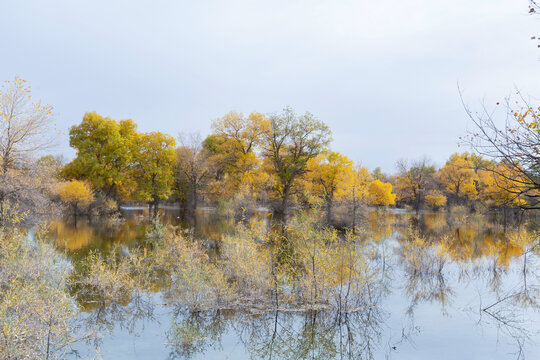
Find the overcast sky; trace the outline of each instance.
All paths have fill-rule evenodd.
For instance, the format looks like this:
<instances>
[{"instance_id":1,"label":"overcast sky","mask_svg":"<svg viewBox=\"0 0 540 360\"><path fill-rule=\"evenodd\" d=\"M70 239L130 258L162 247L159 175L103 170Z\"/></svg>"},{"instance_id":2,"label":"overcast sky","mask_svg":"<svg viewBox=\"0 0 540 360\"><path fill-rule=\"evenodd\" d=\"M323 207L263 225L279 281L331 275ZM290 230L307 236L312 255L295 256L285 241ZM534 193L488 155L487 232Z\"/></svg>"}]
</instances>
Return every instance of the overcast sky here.
<instances>
[{"instance_id":1,"label":"overcast sky","mask_svg":"<svg viewBox=\"0 0 540 360\"><path fill-rule=\"evenodd\" d=\"M527 95L540 98L540 51L530 36L540 35L540 17L528 16L527 0L424 0L234 1L113 1L55 1L0 0L0 79L5 81L19 75L31 84L35 95L56 108L56 123L65 135L56 151L70 158L75 154L68 146L68 127L80 122L85 112L94 111L118 120L132 118L142 131L162 131L175 136L180 132L209 132L211 121L230 111L272 113L290 104L297 112L310 111L330 126L334 134L332 148L371 168L381 166L385 172L394 172L396 160L426 155L441 166L450 154L458 150L458 137L465 133L468 122L459 98L458 82L468 103L475 107L483 101L490 105L510 94L516 86Z\"/></svg>"}]
</instances>

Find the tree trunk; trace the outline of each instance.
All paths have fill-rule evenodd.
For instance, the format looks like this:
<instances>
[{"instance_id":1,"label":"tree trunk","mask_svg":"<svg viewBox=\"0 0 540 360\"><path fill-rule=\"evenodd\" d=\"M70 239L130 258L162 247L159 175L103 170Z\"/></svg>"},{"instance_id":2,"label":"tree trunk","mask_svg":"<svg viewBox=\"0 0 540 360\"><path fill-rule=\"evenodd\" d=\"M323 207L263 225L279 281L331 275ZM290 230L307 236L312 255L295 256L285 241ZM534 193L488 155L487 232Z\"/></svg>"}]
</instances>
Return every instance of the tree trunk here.
<instances>
[{"instance_id":1,"label":"tree trunk","mask_svg":"<svg viewBox=\"0 0 540 360\"><path fill-rule=\"evenodd\" d=\"M159 199L156 198L153 203L153 215L154 217L157 216L158 212L158 209Z\"/></svg>"},{"instance_id":2,"label":"tree trunk","mask_svg":"<svg viewBox=\"0 0 540 360\"><path fill-rule=\"evenodd\" d=\"M196 187L194 187L193 193L192 208L191 210L193 214L195 214L198 204L198 192Z\"/></svg>"},{"instance_id":3,"label":"tree trunk","mask_svg":"<svg viewBox=\"0 0 540 360\"><path fill-rule=\"evenodd\" d=\"M282 210L284 223L286 223L288 221L289 213L289 199L290 195L289 192L289 188L285 188L283 193L282 202Z\"/></svg>"},{"instance_id":4,"label":"tree trunk","mask_svg":"<svg viewBox=\"0 0 540 360\"><path fill-rule=\"evenodd\" d=\"M326 213L326 220L327 224L331 224L332 218L333 203L333 199L330 195L328 198L327 196Z\"/></svg>"},{"instance_id":5,"label":"tree trunk","mask_svg":"<svg viewBox=\"0 0 540 360\"><path fill-rule=\"evenodd\" d=\"M356 212L357 208L356 203L356 201L353 197L352 220L352 228L353 234L356 234Z\"/></svg>"}]
</instances>

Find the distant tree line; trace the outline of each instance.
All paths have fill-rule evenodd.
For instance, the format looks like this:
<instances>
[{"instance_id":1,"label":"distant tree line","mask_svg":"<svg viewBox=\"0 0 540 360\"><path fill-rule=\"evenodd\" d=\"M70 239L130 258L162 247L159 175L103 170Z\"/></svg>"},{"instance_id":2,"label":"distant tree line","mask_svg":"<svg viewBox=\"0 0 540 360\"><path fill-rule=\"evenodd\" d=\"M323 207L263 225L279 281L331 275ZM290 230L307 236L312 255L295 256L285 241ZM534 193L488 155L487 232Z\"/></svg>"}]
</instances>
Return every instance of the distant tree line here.
<instances>
[{"instance_id":1,"label":"distant tree line","mask_svg":"<svg viewBox=\"0 0 540 360\"><path fill-rule=\"evenodd\" d=\"M160 132L140 132L132 119L117 121L94 112L85 113L81 123L70 128L70 144L76 151L75 159L66 164L50 156L32 160L37 153L54 143L54 137L42 135L52 133L53 107L32 101L30 87L21 79L17 78L5 85L0 95L1 122L0 127L0 215L6 202L41 209L49 197L70 205L75 215L98 201L102 212L113 211L124 202L142 202L147 204L151 213L155 213L162 202L178 203L184 210L194 212L202 203L216 205L241 214L263 204L287 218L293 208L320 207L329 223L335 220L336 212L345 213L354 224L366 206L406 206L418 211L424 208L438 209L450 205L460 205L475 209L480 205L489 208L511 207L534 208L538 185L537 112L530 107L513 112L514 121L502 132L489 120L471 117L483 132L475 134L468 140L475 153L454 153L439 170L428 160L398 161L398 174L386 175L377 167L373 172L330 148L331 132L327 125L310 113L297 114L290 107L273 114L252 113L247 116L233 111L214 121L211 133L204 139L197 135L181 134L176 138Z\"/></svg>"}]
</instances>

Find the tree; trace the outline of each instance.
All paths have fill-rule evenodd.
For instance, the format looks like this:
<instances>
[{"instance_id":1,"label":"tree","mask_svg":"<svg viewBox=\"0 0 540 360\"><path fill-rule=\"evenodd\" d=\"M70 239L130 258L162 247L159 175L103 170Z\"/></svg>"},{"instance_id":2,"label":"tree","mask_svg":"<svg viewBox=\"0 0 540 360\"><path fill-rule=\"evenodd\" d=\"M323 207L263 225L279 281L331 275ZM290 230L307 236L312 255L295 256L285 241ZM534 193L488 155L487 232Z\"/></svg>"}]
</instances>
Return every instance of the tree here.
<instances>
[{"instance_id":1,"label":"tree","mask_svg":"<svg viewBox=\"0 0 540 360\"><path fill-rule=\"evenodd\" d=\"M331 139L331 133L327 125L309 113L298 116L292 109L287 107L281 114L270 115L270 127L266 134L264 154L275 180L274 189L280 200L280 208L286 221L289 214L290 199L298 178L306 174L308 161L318 155L329 143Z\"/></svg>"},{"instance_id":2,"label":"tree","mask_svg":"<svg viewBox=\"0 0 540 360\"><path fill-rule=\"evenodd\" d=\"M446 191L454 197L456 201L465 198L472 200L477 196L477 191L476 184L478 180L478 177L474 170L474 165L473 160L470 154L466 152L462 154L454 153L450 157L444 166L437 172L437 177Z\"/></svg>"},{"instance_id":3,"label":"tree","mask_svg":"<svg viewBox=\"0 0 540 360\"><path fill-rule=\"evenodd\" d=\"M261 168L260 153L264 139L264 135L270 127L267 117L259 113L251 113L248 117L233 111L216 120L212 125L214 132L205 141L205 146L211 155L211 161L216 174L212 192L220 199L229 199L233 197L240 191L246 190L254 195L259 191L268 178Z\"/></svg>"},{"instance_id":4,"label":"tree","mask_svg":"<svg viewBox=\"0 0 540 360\"><path fill-rule=\"evenodd\" d=\"M372 180L371 174L369 173L368 169L359 165L355 165L351 171L348 183L344 190L342 198L346 200L351 206L353 232L356 232L356 220L358 212L362 204L367 202L368 192L368 186Z\"/></svg>"},{"instance_id":5,"label":"tree","mask_svg":"<svg viewBox=\"0 0 540 360\"><path fill-rule=\"evenodd\" d=\"M428 194L426 195L425 200L427 206L434 209L437 209L444 206L447 202L447 197L438 190L433 190Z\"/></svg>"},{"instance_id":6,"label":"tree","mask_svg":"<svg viewBox=\"0 0 540 360\"><path fill-rule=\"evenodd\" d=\"M475 113L464 104L466 112L475 127L475 131L470 131L467 136L462 138L463 143L470 146L479 156L484 156L504 165L503 167L497 166L488 166L484 170L493 172L499 183L503 183L502 179L514 185L510 186L505 185L512 193L512 198L521 198L527 200L515 204L524 209L540 209L540 145L538 138L540 131L540 108L530 106L522 97L510 106L510 99L506 99L506 120L503 126L498 126L493 113L484 108L483 113Z\"/></svg>"},{"instance_id":7,"label":"tree","mask_svg":"<svg viewBox=\"0 0 540 360\"><path fill-rule=\"evenodd\" d=\"M7 81L2 89L0 89L0 158L3 175L11 168L17 167L21 161L30 157L36 152L51 146L53 143L53 138L50 134L50 130L53 120L53 109L52 105L42 104L40 100L36 102L32 101L31 90L30 86L26 85L26 81L17 77L12 81Z\"/></svg>"},{"instance_id":8,"label":"tree","mask_svg":"<svg viewBox=\"0 0 540 360\"><path fill-rule=\"evenodd\" d=\"M326 220L329 224L332 219L332 213L335 197L340 196L344 193L345 189L350 184L346 183L351 180L352 165L352 161L345 156L339 153L331 151L325 151L308 161L308 174L307 172L308 183L312 193L323 200L326 208Z\"/></svg>"},{"instance_id":9,"label":"tree","mask_svg":"<svg viewBox=\"0 0 540 360\"><path fill-rule=\"evenodd\" d=\"M135 197L139 200L148 203L150 214L156 214L160 200L165 200L171 195L174 178L174 168L176 161L175 138L160 132L141 133L136 139L133 170L133 177L136 183Z\"/></svg>"},{"instance_id":10,"label":"tree","mask_svg":"<svg viewBox=\"0 0 540 360\"><path fill-rule=\"evenodd\" d=\"M7 81L0 90L0 223L4 225L10 209L17 207L22 213L29 214L28 210L33 209L31 216L47 208L48 200L48 191L51 183L54 179L48 176L48 172L41 172L46 167L37 165L34 159L38 152L54 145L54 140L51 130L53 119L53 107L33 100L30 88L23 79L16 78L12 81Z\"/></svg>"},{"instance_id":11,"label":"tree","mask_svg":"<svg viewBox=\"0 0 540 360\"><path fill-rule=\"evenodd\" d=\"M61 173L64 178L71 179L85 180L91 184L94 189L103 191L106 195L116 199L129 197L133 191L135 186L131 178L131 167L134 160L135 142L138 136L136 124L130 119L118 122L108 117L104 117L94 112L85 114L80 125L74 126L70 129L70 145L77 150L76 157L68 164L64 168Z\"/></svg>"},{"instance_id":12,"label":"tree","mask_svg":"<svg viewBox=\"0 0 540 360\"><path fill-rule=\"evenodd\" d=\"M372 172L371 175L373 179L383 181L381 182L385 182L387 181L387 177L382 171L380 167L376 167Z\"/></svg>"},{"instance_id":13,"label":"tree","mask_svg":"<svg viewBox=\"0 0 540 360\"><path fill-rule=\"evenodd\" d=\"M415 162L409 167L406 161L403 160L398 163L399 174L396 179L396 191L399 201L411 204L417 213L418 213L423 202L426 194L433 186L433 176L435 172L434 166L429 164L428 159L423 159Z\"/></svg>"},{"instance_id":14,"label":"tree","mask_svg":"<svg viewBox=\"0 0 540 360\"><path fill-rule=\"evenodd\" d=\"M368 188L368 200L369 204L379 206L395 205L396 195L392 193L392 184L383 182L377 179L369 183Z\"/></svg>"},{"instance_id":15,"label":"tree","mask_svg":"<svg viewBox=\"0 0 540 360\"><path fill-rule=\"evenodd\" d=\"M247 154L255 151L255 149L262 145L265 133L269 130L270 124L266 116L259 113L251 113L247 118L241 113L232 111L213 122L212 127L216 134L221 135L232 142L230 147L243 154Z\"/></svg>"},{"instance_id":16,"label":"tree","mask_svg":"<svg viewBox=\"0 0 540 360\"><path fill-rule=\"evenodd\" d=\"M74 215L78 216L80 207L84 207L90 205L94 199L94 195L89 184L83 181L75 180L63 182L58 185L57 191L61 201L72 206Z\"/></svg>"},{"instance_id":17,"label":"tree","mask_svg":"<svg viewBox=\"0 0 540 360\"><path fill-rule=\"evenodd\" d=\"M210 164L208 151L202 145L200 135L196 134L192 134L187 136L180 135L179 138L181 146L176 149L177 155L176 171L177 181L177 188L180 197L189 202L191 211L195 211L198 204L199 195L203 186L204 186L210 175Z\"/></svg>"},{"instance_id":18,"label":"tree","mask_svg":"<svg viewBox=\"0 0 540 360\"><path fill-rule=\"evenodd\" d=\"M481 195L484 200L492 200L495 206L505 207L518 206L526 206L525 201L523 198L523 189L522 173L515 171L514 167L509 165L504 162L501 162L492 169L488 170L483 170L480 175L480 185L482 190Z\"/></svg>"}]
</instances>

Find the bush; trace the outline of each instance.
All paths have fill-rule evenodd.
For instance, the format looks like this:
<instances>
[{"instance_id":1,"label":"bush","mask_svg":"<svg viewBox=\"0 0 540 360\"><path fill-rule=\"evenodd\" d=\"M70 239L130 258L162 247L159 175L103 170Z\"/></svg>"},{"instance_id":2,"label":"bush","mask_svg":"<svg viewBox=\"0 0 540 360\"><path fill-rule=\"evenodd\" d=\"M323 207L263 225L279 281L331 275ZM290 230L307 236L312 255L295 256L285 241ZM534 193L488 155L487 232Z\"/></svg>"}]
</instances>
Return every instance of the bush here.
<instances>
[{"instance_id":1,"label":"bush","mask_svg":"<svg viewBox=\"0 0 540 360\"><path fill-rule=\"evenodd\" d=\"M75 215L78 215L79 211L89 206L94 200L94 196L93 192L90 187L90 185L85 182L77 180L71 180L58 184L56 190L59 197L62 202L71 206Z\"/></svg>"},{"instance_id":2,"label":"bush","mask_svg":"<svg viewBox=\"0 0 540 360\"><path fill-rule=\"evenodd\" d=\"M75 341L78 332L73 323L78 313L77 304L67 291L66 285L70 268L68 262L56 253L52 247L13 228L0 228L0 331L2 335L0 342L0 359L35 359L42 358L53 359L62 358Z\"/></svg>"}]
</instances>

